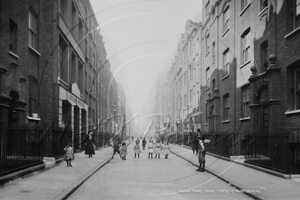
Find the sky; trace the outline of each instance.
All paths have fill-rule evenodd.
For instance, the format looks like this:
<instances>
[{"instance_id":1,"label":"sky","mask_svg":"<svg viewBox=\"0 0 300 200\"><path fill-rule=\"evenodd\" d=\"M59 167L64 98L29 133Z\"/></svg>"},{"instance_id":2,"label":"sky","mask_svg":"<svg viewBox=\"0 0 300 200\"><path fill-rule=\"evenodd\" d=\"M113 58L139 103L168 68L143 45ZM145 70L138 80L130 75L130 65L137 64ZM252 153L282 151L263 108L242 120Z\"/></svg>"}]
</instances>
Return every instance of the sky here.
<instances>
[{"instance_id":1,"label":"sky","mask_svg":"<svg viewBox=\"0 0 300 200\"><path fill-rule=\"evenodd\" d=\"M100 27L100 32L103 37L107 54L107 58L110 63L112 71L117 82L124 86L126 100L133 114L137 114L141 117L154 113L155 97L155 88L156 82L160 79L162 84L166 79L166 76L171 63L174 58L176 50L181 33L185 33L185 25L187 20L190 19L195 22L201 22L201 16L202 0L90 0L94 12ZM145 127L147 122L143 122Z\"/></svg>"}]
</instances>

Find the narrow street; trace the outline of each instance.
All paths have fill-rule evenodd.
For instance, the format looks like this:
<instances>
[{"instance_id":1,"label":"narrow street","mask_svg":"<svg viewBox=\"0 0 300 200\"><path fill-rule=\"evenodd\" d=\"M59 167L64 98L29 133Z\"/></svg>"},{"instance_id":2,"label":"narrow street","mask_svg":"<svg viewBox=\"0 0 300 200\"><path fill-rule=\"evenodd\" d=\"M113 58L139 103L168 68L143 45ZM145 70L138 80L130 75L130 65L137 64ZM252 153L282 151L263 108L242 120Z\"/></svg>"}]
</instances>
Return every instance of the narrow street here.
<instances>
[{"instance_id":1,"label":"narrow street","mask_svg":"<svg viewBox=\"0 0 300 200\"><path fill-rule=\"evenodd\" d=\"M192 165L184 160L172 154L166 160L162 154L160 159L148 159L147 151L143 151L139 158L134 158L133 147L132 143L128 148L128 155L126 161L120 159L118 155L102 168L89 179L71 195L68 199L155 199L240 199L251 199L244 194L231 193L229 192L235 188L229 186L221 180L206 172L202 173L195 171L196 168Z\"/></svg>"}]
</instances>

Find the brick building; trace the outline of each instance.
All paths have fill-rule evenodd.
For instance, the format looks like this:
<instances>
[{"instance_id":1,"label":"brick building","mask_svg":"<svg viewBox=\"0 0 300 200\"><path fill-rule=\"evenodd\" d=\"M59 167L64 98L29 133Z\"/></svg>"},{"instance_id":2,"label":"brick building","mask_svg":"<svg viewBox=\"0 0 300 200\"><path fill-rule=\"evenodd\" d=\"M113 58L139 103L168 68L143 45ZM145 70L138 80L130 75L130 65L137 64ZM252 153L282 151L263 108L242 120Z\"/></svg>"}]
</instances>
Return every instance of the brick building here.
<instances>
[{"instance_id":1,"label":"brick building","mask_svg":"<svg viewBox=\"0 0 300 200\"><path fill-rule=\"evenodd\" d=\"M53 0L49 1L43 0L37 1L29 0L20 2L15 0L11 1L3 0L0 4L0 94L0 123L9 123L13 122L35 126L67 128L72 133L66 137L72 142L76 150L81 150L81 142L89 130L93 130L98 144L104 144L99 139L101 133L108 132L106 126L96 129L101 119L105 119L111 114L108 109L110 103L108 93L111 78L110 65L107 59L103 38L100 33L99 26L89 1L79 0ZM113 90L114 94L117 97L117 90Z\"/></svg>"},{"instance_id":2,"label":"brick building","mask_svg":"<svg viewBox=\"0 0 300 200\"><path fill-rule=\"evenodd\" d=\"M199 110L202 119L199 127L205 132L212 135L217 134L223 134L236 136L243 142L249 135L258 134L271 136L276 134L286 135L300 128L299 108L299 77L298 68L300 55L297 50L300 44L299 28L300 24L299 18L300 10L296 0L282 1L256 1L204 0L203 5L203 15L199 33L200 38L198 50L201 54L196 63L200 77L200 85L195 86L200 91ZM165 98L170 100L169 109L165 112L177 118L171 109L177 103L178 107L174 109L177 114L179 109L184 111L191 98L185 100L185 96L190 96L186 90L182 94L181 75L184 77L188 70L192 60L188 57L187 64L177 66L177 60L181 63L181 53L175 57L175 64L170 67L168 80L163 80L168 84L167 93ZM188 28L186 33L182 35L179 45L180 52L185 51L184 44L188 44L187 40ZM245 148L242 142L236 150L237 154L244 152ZM178 75L179 87L176 83ZM183 55L183 64L185 60Z\"/></svg>"}]
</instances>

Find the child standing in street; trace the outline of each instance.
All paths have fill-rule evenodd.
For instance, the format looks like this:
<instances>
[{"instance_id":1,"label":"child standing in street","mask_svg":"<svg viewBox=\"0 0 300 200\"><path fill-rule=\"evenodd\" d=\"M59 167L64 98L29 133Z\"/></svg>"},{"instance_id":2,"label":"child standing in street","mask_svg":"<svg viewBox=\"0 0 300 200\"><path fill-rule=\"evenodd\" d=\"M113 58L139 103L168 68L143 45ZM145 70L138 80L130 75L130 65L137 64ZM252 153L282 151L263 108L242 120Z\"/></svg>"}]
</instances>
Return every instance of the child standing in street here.
<instances>
[{"instance_id":1,"label":"child standing in street","mask_svg":"<svg viewBox=\"0 0 300 200\"><path fill-rule=\"evenodd\" d=\"M136 145L134 147L134 154L135 152L134 158L136 158L136 153L138 156L139 159L139 153L141 153L140 146L138 142L136 142Z\"/></svg>"},{"instance_id":2,"label":"child standing in street","mask_svg":"<svg viewBox=\"0 0 300 200\"><path fill-rule=\"evenodd\" d=\"M116 141L113 146L113 151L112 160L114 157L115 153L118 153L122 159L120 152L120 147L118 143Z\"/></svg>"},{"instance_id":3,"label":"child standing in street","mask_svg":"<svg viewBox=\"0 0 300 200\"><path fill-rule=\"evenodd\" d=\"M164 149L165 159L168 159L168 155L170 154L170 147L168 143L169 142L165 142Z\"/></svg>"},{"instance_id":4,"label":"child standing in street","mask_svg":"<svg viewBox=\"0 0 300 200\"><path fill-rule=\"evenodd\" d=\"M67 165L68 168L69 166L72 167L71 162L72 159L74 155L73 156L74 152L73 154L73 148L72 148L70 143L67 143L65 149L64 147L65 154L65 158Z\"/></svg>"},{"instance_id":5,"label":"child standing in street","mask_svg":"<svg viewBox=\"0 0 300 200\"><path fill-rule=\"evenodd\" d=\"M123 160L126 160L127 150L127 146L125 142L123 142L120 150L120 155Z\"/></svg>"},{"instance_id":6,"label":"child standing in street","mask_svg":"<svg viewBox=\"0 0 300 200\"><path fill-rule=\"evenodd\" d=\"M148 160L150 157L150 155L153 160L153 142L154 141L150 140L147 146L148 148Z\"/></svg>"},{"instance_id":7,"label":"child standing in street","mask_svg":"<svg viewBox=\"0 0 300 200\"><path fill-rule=\"evenodd\" d=\"M155 147L155 157L156 159L158 155L158 160L160 158L161 148L161 144L159 140L156 140Z\"/></svg>"}]
</instances>

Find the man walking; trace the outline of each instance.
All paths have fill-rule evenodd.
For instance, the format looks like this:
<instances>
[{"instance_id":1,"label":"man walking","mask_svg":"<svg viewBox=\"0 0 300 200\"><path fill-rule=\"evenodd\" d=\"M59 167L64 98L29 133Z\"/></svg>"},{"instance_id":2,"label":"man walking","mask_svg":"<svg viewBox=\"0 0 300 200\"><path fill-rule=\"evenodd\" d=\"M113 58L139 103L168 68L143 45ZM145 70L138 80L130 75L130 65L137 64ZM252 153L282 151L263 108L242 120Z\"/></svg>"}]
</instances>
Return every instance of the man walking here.
<instances>
[{"instance_id":1,"label":"man walking","mask_svg":"<svg viewBox=\"0 0 300 200\"><path fill-rule=\"evenodd\" d=\"M195 171L204 172L205 170L205 158L206 150L204 145L204 141L205 139L203 135L199 135L198 137L199 143L199 147L200 147L198 156L199 166L199 168Z\"/></svg>"}]
</instances>

